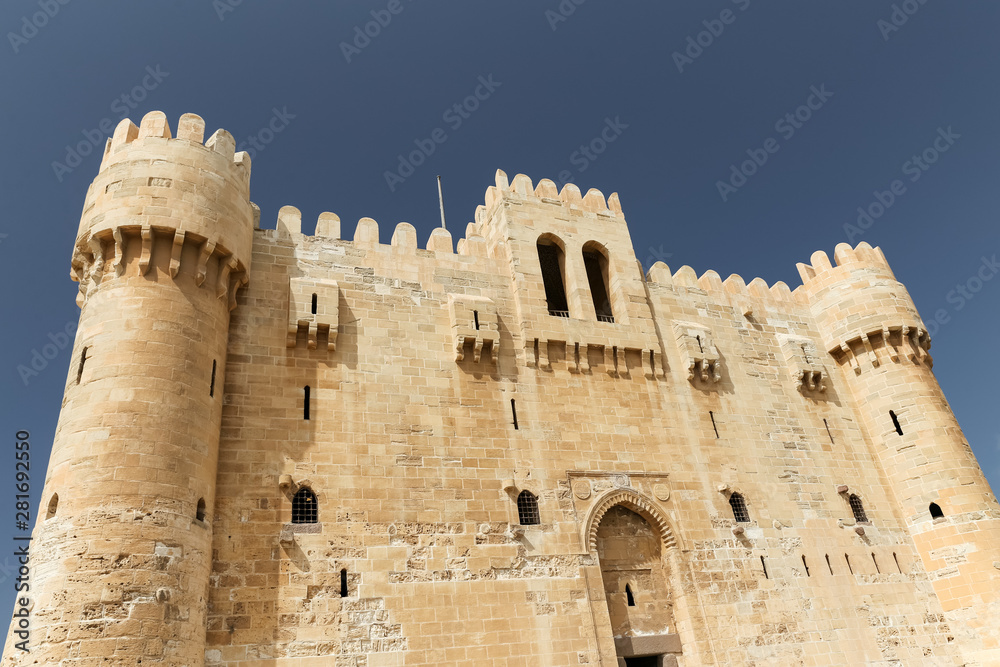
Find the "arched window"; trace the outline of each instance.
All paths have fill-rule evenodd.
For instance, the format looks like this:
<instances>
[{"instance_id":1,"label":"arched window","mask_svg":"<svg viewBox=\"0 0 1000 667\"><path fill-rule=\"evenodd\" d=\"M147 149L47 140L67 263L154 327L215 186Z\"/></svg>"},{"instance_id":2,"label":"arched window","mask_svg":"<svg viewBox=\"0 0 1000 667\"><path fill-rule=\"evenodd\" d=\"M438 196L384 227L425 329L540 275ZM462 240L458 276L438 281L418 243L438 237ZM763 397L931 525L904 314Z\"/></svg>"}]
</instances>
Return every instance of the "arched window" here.
<instances>
[{"instance_id":1,"label":"arched window","mask_svg":"<svg viewBox=\"0 0 1000 667\"><path fill-rule=\"evenodd\" d=\"M46 515L46 519L52 518L56 515L58 504L58 494L54 493L50 499L47 509Z\"/></svg>"},{"instance_id":2,"label":"arched window","mask_svg":"<svg viewBox=\"0 0 1000 667\"><path fill-rule=\"evenodd\" d=\"M544 236L538 239L536 244L549 315L564 317L569 317L564 277L565 265L565 256L561 245L555 241L553 237Z\"/></svg>"},{"instance_id":3,"label":"arched window","mask_svg":"<svg viewBox=\"0 0 1000 667\"><path fill-rule=\"evenodd\" d=\"M589 285L598 321L614 323L614 318L610 300L609 265L608 257L598 244L589 241L583 248L583 257Z\"/></svg>"},{"instance_id":4,"label":"arched window","mask_svg":"<svg viewBox=\"0 0 1000 667\"><path fill-rule=\"evenodd\" d=\"M929 511L933 519L942 518L944 517L944 513L938 504L932 502L929 506Z\"/></svg>"},{"instance_id":5,"label":"arched window","mask_svg":"<svg viewBox=\"0 0 1000 667\"><path fill-rule=\"evenodd\" d=\"M529 491L523 489L517 497L517 505L520 525L538 525L540 522L540 516L537 497Z\"/></svg>"},{"instance_id":6,"label":"arched window","mask_svg":"<svg viewBox=\"0 0 1000 667\"><path fill-rule=\"evenodd\" d=\"M205 521L206 511L206 504L204 498L200 498L197 505L196 516L197 520L201 521Z\"/></svg>"},{"instance_id":7,"label":"arched window","mask_svg":"<svg viewBox=\"0 0 1000 667\"><path fill-rule=\"evenodd\" d=\"M729 498L729 503L733 511L734 517L737 522L749 522L750 519L746 504L743 496L739 493L733 492Z\"/></svg>"},{"instance_id":8,"label":"arched window","mask_svg":"<svg viewBox=\"0 0 1000 667\"><path fill-rule=\"evenodd\" d=\"M293 499L292 512L292 523L317 523L318 519L318 514L317 501L315 493L307 487L302 487L296 493Z\"/></svg>"},{"instance_id":9,"label":"arched window","mask_svg":"<svg viewBox=\"0 0 1000 667\"><path fill-rule=\"evenodd\" d=\"M850 494L849 499L850 506L852 510L855 521L859 523L867 523L869 522L861 499L855 494Z\"/></svg>"}]
</instances>

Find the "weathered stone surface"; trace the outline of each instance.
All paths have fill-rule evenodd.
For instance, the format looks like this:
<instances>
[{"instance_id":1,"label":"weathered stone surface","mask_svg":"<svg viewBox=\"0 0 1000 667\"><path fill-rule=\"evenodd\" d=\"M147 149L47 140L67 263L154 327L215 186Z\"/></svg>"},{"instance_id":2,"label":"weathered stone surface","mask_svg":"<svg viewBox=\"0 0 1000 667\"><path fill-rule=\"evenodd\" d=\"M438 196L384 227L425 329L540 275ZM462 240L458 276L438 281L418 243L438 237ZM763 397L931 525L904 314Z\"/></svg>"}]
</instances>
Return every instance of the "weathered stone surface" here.
<instances>
[{"instance_id":1,"label":"weathered stone surface","mask_svg":"<svg viewBox=\"0 0 1000 667\"><path fill-rule=\"evenodd\" d=\"M204 122L184 115L174 140L163 114L119 125L86 201L72 263L82 313L31 553L30 655L17 650L13 624L1 665L193 665L326 667L625 664L625 657L655 655L662 665L911 665L998 664L1000 511L934 378L927 334L914 305L877 248L838 246L835 265L821 252L799 267L804 283L799 289L656 264L645 277L638 265L618 197L518 176L498 175L453 252L450 234L435 232L422 250L411 225L401 223L384 245L376 221L362 218L353 236L341 233L338 216L322 213L315 236L302 235L298 209L283 207L275 230L256 229L256 209L249 201L249 161L221 130L204 146ZM292 510L302 488L315 493L316 522L302 523ZM538 499L538 521L522 523L516 500L526 490ZM869 522L859 527L842 486L863 501ZM737 522L729 500L742 495L750 520ZM558 273L542 278L539 244Z\"/></svg>"}]
</instances>

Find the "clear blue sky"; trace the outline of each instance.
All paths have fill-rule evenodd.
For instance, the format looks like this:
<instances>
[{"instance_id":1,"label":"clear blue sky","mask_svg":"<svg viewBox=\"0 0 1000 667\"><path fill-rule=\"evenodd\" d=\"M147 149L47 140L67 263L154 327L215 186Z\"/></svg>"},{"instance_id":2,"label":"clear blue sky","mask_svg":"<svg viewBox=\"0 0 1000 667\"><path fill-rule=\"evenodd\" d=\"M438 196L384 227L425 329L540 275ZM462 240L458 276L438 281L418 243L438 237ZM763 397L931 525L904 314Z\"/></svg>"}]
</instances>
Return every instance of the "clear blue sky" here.
<instances>
[{"instance_id":1,"label":"clear blue sky","mask_svg":"<svg viewBox=\"0 0 1000 667\"><path fill-rule=\"evenodd\" d=\"M1000 251L999 129L1000 4L985 2L905 1L865 0L822 3L731 0L625 3L574 1L281 3L246 0L183 0L167 3L6 0L0 6L0 91L0 186L6 213L0 225L0 272L4 289L2 425L12 458L15 431L31 431L35 508L70 361L65 348L25 383L17 370L78 317L69 259L86 190L98 167L104 131L126 114L136 122L152 108L165 111L173 129L180 114L193 111L255 149L251 194L262 210L262 226L273 228L278 208L289 203L302 209L307 232L324 209L340 214L346 239L363 215L380 221L384 240L399 220L415 224L422 245L438 220L435 174L443 175L449 224L463 230L498 169L619 193L640 261L665 257L668 265L799 285L795 264L847 240L882 246L898 278L906 284L926 322L939 310L944 323L932 328L935 372L993 488L1000 488L1000 418L993 379L1000 376L996 331L1000 330L1000 278L977 284ZM433 153L400 183L385 176L440 127ZM897 179L899 195L867 229L844 230ZM739 187L719 188L749 152L767 161ZM0 556L0 609L10 609L10 557ZM474 92L487 81L474 112L448 111ZM579 150L603 134L615 140L588 156ZM781 120L810 100L814 107L803 122ZM912 162L940 138L934 164ZM10 545L11 511L0 524L0 539ZM263 135L278 110L280 132ZM1 488L13 506L12 481Z\"/></svg>"}]
</instances>

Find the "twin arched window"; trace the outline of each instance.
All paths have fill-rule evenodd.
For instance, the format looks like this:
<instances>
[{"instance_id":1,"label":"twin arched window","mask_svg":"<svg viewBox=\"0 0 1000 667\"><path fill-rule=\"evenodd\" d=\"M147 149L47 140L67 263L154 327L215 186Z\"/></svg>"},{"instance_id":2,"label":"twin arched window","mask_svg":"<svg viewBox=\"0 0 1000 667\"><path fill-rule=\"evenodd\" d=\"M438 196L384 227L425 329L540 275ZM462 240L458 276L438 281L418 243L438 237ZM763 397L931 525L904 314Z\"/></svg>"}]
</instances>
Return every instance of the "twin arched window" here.
<instances>
[{"instance_id":1,"label":"twin arched window","mask_svg":"<svg viewBox=\"0 0 1000 667\"><path fill-rule=\"evenodd\" d=\"M569 318L569 309L565 285L565 254L563 244L554 236L546 234L539 238L536 245L549 315ZM582 255L597 318L600 321L614 323L614 318L610 298L610 287L609 260L606 250L596 242L590 241L583 246Z\"/></svg>"}]
</instances>

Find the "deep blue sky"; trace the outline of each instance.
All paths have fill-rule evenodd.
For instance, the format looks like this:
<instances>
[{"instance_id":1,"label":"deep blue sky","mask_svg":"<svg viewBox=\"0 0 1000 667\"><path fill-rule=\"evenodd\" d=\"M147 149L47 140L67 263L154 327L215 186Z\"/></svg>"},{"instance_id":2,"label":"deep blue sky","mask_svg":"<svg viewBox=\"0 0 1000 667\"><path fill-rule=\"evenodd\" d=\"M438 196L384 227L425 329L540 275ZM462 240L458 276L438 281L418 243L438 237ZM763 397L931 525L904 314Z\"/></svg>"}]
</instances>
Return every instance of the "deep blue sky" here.
<instances>
[{"instance_id":1,"label":"deep blue sky","mask_svg":"<svg viewBox=\"0 0 1000 667\"><path fill-rule=\"evenodd\" d=\"M2 422L12 461L14 433L23 428L33 435L35 508L70 361L65 349L26 384L16 370L78 316L69 260L86 190L98 167L105 126L126 113L121 96L146 83L129 115L136 123L150 109L164 110L173 129L181 113L194 112L243 141L267 126L276 110L295 116L254 158L251 188L265 227L274 227L277 210L287 203L301 208L307 232L324 209L340 214L346 239L361 216L378 219L385 242L399 220L415 224L422 246L438 219L435 174L443 176L449 224L459 238L497 169L560 181L565 170L580 187L619 193L640 261L664 257L674 271L681 265L799 285L795 264L848 239L844 227L898 178L907 189L868 230L850 240L880 244L928 323L939 309L948 322L932 330L935 372L993 488L1000 488L1000 420L993 379L999 377L1000 279L987 282L967 300L952 291L968 282L1000 249L998 85L1000 5L990 2L929 0L898 3L919 9L886 39L878 24L894 14L891 0L849 0L821 3L732 0L616 3L587 0L557 23L558 0L431 2L400 0L401 11L347 63L342 45L391 2L297 3L216 1L67 3L36 30L24 26L41 9L36 0L5 0L0 6L0 89L5 97L0 109L0 182L6 214L0 225L0 275L5 291ZM439 127L448 137L404 183L390 191L383 174ZM771 137L780 149L724 203L716 184ZM489 77L500 85L457 129L442 115ZM913 183L903 165L949 130L960 137ZM833 95L792 135L774 124L823 87ZM573 153L599 136L608 119L619 122L620 136L590 163ZM704 20L721 33L679 72L674 55L706 29ZM52 166L80 143L100 146L69 172ZM10 558L0 557L0 609L10 607ZM0 539L9 546L13 516L0 523ZM13 505L12 482L1 488Z\"/></svg>"}]
</instances>

